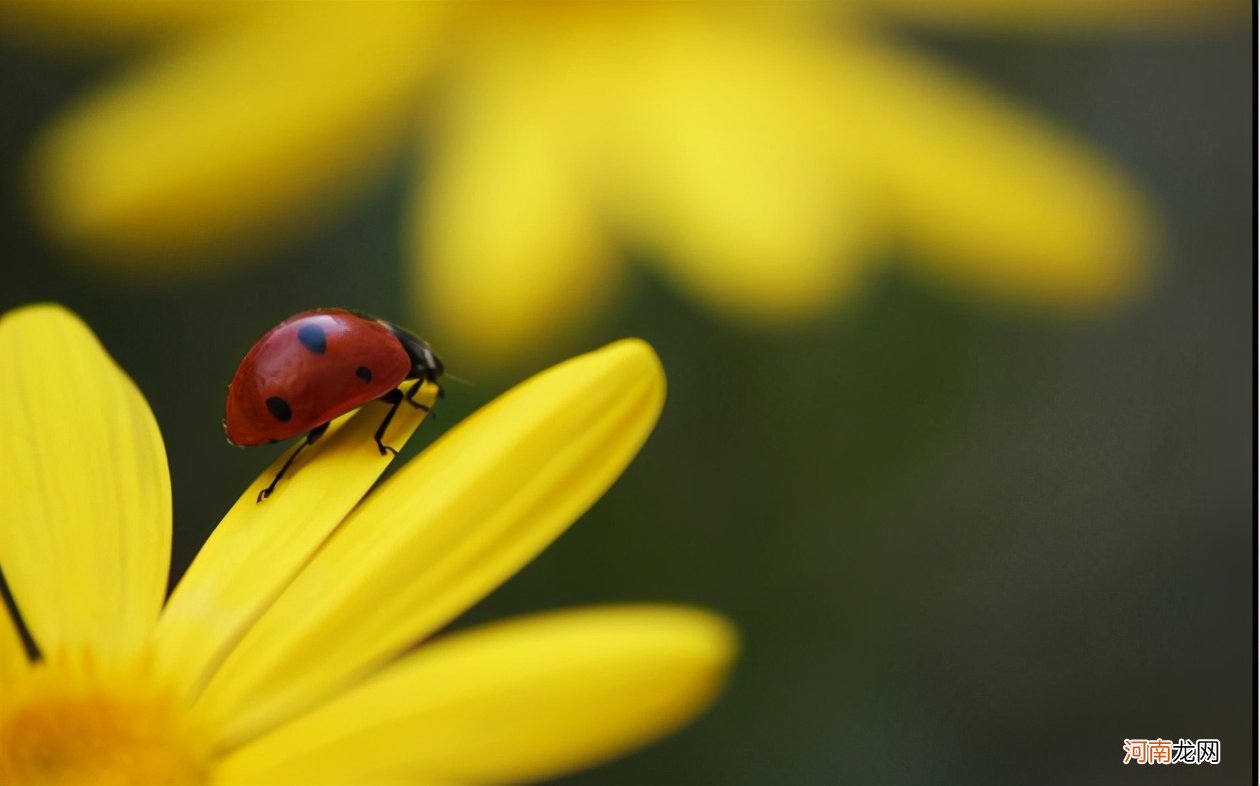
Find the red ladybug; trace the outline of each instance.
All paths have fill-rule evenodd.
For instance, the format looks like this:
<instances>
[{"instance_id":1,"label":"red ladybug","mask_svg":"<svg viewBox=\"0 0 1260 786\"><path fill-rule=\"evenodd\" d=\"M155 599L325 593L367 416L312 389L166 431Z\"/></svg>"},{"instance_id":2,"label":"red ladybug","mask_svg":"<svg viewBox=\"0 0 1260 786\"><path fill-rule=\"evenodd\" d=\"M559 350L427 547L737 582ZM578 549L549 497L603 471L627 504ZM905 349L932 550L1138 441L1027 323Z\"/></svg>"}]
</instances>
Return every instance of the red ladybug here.
<instances>
[{"instance_id":1,"label":"red ladybug","mask_svg":"<svg viewBox=\"0 0 1260 786\"><path fill-rule=\"evenodd\" d=\"M333 419L376 399L392 405L374 436L381 454L398 451L382 442L383 435L402 401L427 411L428 407L412 399L424 382L432 382L442 392L438 379L445 368L424 340L391 323L345 309L325 308L302 312L283 321L260 338L246 354L229 385L224 426L229 443L242 447L273 443L305 433L307 438L291 455L269 485L259 493L258 502L268 497L301 450L321 437ZM404 395L397 387L406 380L416 380Z\"/></svg>"}]
</instances>

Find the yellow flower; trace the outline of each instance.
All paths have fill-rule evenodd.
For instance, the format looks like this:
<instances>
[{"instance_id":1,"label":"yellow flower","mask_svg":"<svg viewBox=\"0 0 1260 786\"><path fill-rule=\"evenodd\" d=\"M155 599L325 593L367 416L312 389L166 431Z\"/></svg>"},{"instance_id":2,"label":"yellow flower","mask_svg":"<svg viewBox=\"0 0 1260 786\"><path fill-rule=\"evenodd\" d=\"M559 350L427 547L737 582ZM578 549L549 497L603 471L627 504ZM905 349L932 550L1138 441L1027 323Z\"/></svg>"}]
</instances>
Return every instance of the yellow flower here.
<instances>
[{"instance_id":1,"label":"yellow flower","mask_svg":"<svg viewBox=\"0 0 1260 786\"><path fill-rule=\"evenodd\" d=\"M379 455L370 436L381 415L376 409L339 419L264 504L254 500L277 466L271 467L230 510L164 605L171 532L170 486L162 438L142 396L77 318L56 306L32 306L0 318L0 566L42 659L29 661L10 616L0 619L0 782L17 784L512 783L549 777L623 753L681 725L714 698L736 647L730 624L705 610L665 606L610 606L551 613L450 634L410 650L527 563L603 493L633 457L655 423L664 398L664 377L655 353L640 340L625 340L540 373L467 419L364 498L390 460ZM409 437L422 416L403 407L393 440Z\"/></svg>"},{"instance_id":2,"label":"yellow flower","mask_svg":"<svg viewBox=\"0 0 1260 786\"><path fill-rule=\"evenodd\" d=\"M170 43L84 99L54 122L38 146L33 172L48 225L69 244L135 269L185 267L306 229L356 192L408 137L423 139L416 195L408 210L411 294L438 343L470 359L496 360L586 325L603 313L626 279L625 245L673 286L710 308L754 324L789 324L824 312L860 288L874 259L896 245L924 276L979 294L1037 307L1098 307L1131 295L1143 281L1153 233L1143 198L1110 162L1067 133L949 66L890 41L877 24L884 17L946 25L1040 29L1154 26L1247 13L1242 0L875 0L832 4L632 3L200 4L124 4L9 0L11 25L30 34L75 39L159 36Z\"/></svg>"}]
</instances>

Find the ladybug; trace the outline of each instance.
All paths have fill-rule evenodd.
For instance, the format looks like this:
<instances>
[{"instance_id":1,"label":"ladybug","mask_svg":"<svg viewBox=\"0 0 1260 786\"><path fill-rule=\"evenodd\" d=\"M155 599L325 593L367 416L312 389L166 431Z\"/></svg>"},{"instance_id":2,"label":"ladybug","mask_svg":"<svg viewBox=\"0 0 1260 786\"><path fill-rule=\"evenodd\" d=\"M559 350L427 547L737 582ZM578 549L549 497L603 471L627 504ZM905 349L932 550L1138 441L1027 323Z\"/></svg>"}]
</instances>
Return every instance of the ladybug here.
<instances>
[{"instance_id":1,"label":"ladybug","mask_svg":"<svg viewBox=\"0 0 1260 786\"><path fill-rule=\"evenodd\" d=\"M427 412L429 407L414 400L415 394L426 381L436 386L440 397L444 392L438 381L445 368L426 342L411 333L387 321L345 309L323 308L305 311L288 318L263 335L244 356L228 388L224 428L229 443L241 447L275 443L304 433L306 437L258 497L258 503L269 496L299 453L322 436L332 420L371 401L380 400L391 405L374 436L381 455L398 451L383 442L383 435L402 401ZM406 380L415 380L404 395L398 386Z\"/></svg>"}]
</instances>

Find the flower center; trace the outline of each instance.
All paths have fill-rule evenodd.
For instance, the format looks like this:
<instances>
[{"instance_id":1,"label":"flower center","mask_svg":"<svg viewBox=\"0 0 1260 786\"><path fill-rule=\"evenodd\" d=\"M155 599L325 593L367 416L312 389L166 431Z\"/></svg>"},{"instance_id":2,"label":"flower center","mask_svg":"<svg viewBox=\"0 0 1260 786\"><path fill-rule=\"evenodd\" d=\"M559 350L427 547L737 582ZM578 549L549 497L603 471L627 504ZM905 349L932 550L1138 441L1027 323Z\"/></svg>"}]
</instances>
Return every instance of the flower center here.
<instances>
[{"instance_id":1,"label":"flower center","mask_svg":"<svg viewBox=\"0 0 1260 786\"><path fill-rule=\"evenodd\" d=\"M101 670L77 665L38 663L12 685L5 684L0 709L0 784L108 786L114 784L193 786L207 782L205 752L174 695L154 684L140 668Z\"/></svg>"}]
</instances>

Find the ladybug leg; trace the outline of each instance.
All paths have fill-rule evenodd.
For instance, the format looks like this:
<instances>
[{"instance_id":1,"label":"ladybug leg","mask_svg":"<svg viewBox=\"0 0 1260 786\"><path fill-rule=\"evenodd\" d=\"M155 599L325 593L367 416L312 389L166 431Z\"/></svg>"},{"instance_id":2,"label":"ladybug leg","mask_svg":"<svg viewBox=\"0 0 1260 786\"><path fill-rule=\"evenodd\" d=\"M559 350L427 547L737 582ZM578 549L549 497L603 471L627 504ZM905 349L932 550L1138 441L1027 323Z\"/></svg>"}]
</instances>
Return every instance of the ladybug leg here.
<instances>
[{"instance_id":1,"label":"ladybug leg","mask_svg":"<svg viewBox=\"0 0 1260 786\"><path fill-rule=\"evenodd\" d=\"M269 485L259 493L256 502L260 503L272 494L277 484L298 456L307 446L315 443L327 430L329 424L324 424L310 431L305 438L291 454L274 477Z\"/></svg>"},{"instance_id":2,"label":"ladybug leg","mask_svg":"<svg viewBox=\"0 0 1260 786\"><path fill-rule=\"evenodd\" d=\"M421 403L414 400L414 397L426 380L423 378L416 380L414 384L408 389L404 399L416 409L420 409L426 412L431 412L431 408L427 405Z\"/></svg>"},{"instance_id":3,"label":"ladybug leg","mask_svg":"<svg viewBox=\"0 0 1260 786\"><path fill-rule=\"evenodd\" d=\"M431 406L423 404L414 400L414 397L426 381L430 382L438 387L438 398L443 397L443 391L440 385L434 380L422 377L416 380L414 384L409 388L405 396L405 400L412 406L417 409L423 410L431 420L436 420L436 415Z\"/></svg>"},{"instance_id":4,"label":"ladybug leg","mask_svg":"<svg viewBox=\"0 0 1260 786\"><path fill-rule=\"evenodd\" d=\"M380 452L383 456L388 452L398 456L398 450L383 443L384 434L401 403L405 401L412 406L427 413L432 413L431 407L422 403L415 401L414 397L427 379L423 377L414 382L408 389L405 395L396 387L378 400L391 404L391 408L382 421L374 436Z\"/></svg>"},{"instance_id":5,"label":"ladybug leg","mask_svg":"<svg viewBox=\"0 0 1260 786\"><path fill-rule=\"evenodd\" d=\"M404 399L402 392L395 388L378 400L391 404L390 408L374 435L375 440L381 455L392 453L398 456L398 451L394 448L385 444L383 440L384 434L401 403Z\"/></svg>"}]
</instances>

